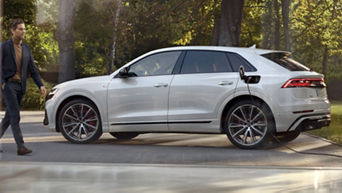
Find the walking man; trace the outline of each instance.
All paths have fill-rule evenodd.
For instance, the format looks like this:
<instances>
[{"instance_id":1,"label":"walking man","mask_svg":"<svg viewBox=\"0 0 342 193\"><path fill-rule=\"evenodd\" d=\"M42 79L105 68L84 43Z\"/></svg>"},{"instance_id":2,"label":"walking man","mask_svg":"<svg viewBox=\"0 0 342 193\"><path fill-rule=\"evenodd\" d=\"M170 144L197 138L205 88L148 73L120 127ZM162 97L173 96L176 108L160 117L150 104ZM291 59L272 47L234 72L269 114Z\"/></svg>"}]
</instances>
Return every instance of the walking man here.
<instances>
[{"instance_id":1,"label":"walking man","mask_svg":"<svg viewBox=\"0 0 342 193\"><path fill-rule=\"evenodd\" d=\"M46 96L46 90L41 80L33 59L30 49L27 45L22 42L25 38L26 30L24 22L22 19L14 19L10 25L10 30L12 34L12 38L6 41L1 44L1 62L2 76L1 87L2 95L6 105L6 113L0 124L0 138L2 137L10 124L17 146L17 155L25 155L31 153L32 151L24 146L23 138L19 123L20 121L20 106L22 98L26 91L26 84L27 74L29 72L34 81L41 91L42 95ZM2 152L1 148L0 152Z\"/></svg>"}]
</instances>

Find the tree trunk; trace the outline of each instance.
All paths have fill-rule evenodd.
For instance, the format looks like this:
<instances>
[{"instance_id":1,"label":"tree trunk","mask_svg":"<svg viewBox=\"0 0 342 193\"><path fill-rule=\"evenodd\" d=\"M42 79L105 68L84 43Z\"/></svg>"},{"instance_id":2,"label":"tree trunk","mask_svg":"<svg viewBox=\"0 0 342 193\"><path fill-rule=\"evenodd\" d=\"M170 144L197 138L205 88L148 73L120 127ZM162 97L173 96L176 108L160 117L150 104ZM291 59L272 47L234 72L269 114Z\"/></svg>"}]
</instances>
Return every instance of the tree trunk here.
<instances>
[{"instance_id":1,"label":"tree trunk","mask_svg":"<svg viewBox=\"0 0 342 193\"><path fill-rule=\"evenodd\" d=\"M59 10L58 36L58 40L60 57L59 74L58 81L59 83L74 79L75 78L74 61L75 63L74 45L73 28L74 14L77 3L78 0L59 0L60 5Z\"/></svg>"},{"instance_id":2,"label":"tree trunk","mask_svg":"<svg viewBox=\"0 0 342 193\"><path fill-rule=\"evenodd\" d=\"M216 14L218 15L215 15L214 22L214 26L212 38L212 45L218 45L219 40L220 24L220 15Z\"/></svg>"},{"instance_id":3,"label":"tree trunk","mask_svg":"<svg viewBox=\"0 0 342 193\"><path fill-rule=\"evenodd\" d=\"M217 31L218 29L218 41L217 45L222 46L240 46L240 39L241 25L244 0L223 0L221 6L221 13L220 22L218 22L219 20L215 18L215 23L214 32L215 34L215 27ZM213 40L215 40L215 37L213 37ZM216 26L219 24L219 27Z\"/></svg>"},{"instance_id":4,"label":"tree trunk","mask_svg":"<svg viewBox=\"0 0 342 193\"><path fill-rule=\"evenodd\" d=\"M273 3L274 1L274 9L276 17L275 16L275 21L274 38L274 45L276 50L279 50L280 48L280 22L279 5L278 0L274 0Z\"/></svg>"},{"instance_id":5,"label":"tree trunk","mask_svg":"<svg viewBox=\"0 0 342 193\"><path fill-rule=\"evenodd\" d=\"M290 0L282 0L282 4L281 2L282 8L282 14L284 30L285 42L285 48L287 51L291 51L290 35L289 20L289 16Z\"/></svg>"},{"instance_id":6,"label":"tree trunk","mask_svg":"<svg viewBox=\"0 0 342 193\"><path fill-rule=\"evenodd\" d=\"M327 67L328 53L328 48L326 44L324 47L323 61L322 66L322 75L323 73L325 77L327 75L326 71L327 73Z\"/></svg>"},{"instance_id":7,"label":"tree trunk","mask_svg":"<svg viewBox=\"0 0 342 193\"><path fill-rule=\"evenodd\" d=\"M111 74L113 72L113 68L115 65L115 60L116 54L115 56L116 49L117 31L119 19L119 15L120 13L122 0L118 0L117 2L117 6L115 12L114 21L113 38L112 46L111 59L111 63L109 67L108 74ZM117 65L116 68L119 68Z\"/></svg>"},{"instance_id":8,"label":"tree trunk","mask_svg":"<svg viewBox=\"0 0 342 193\"><path fill-rule=\"evenodd\" d=\"M273 33L271 29L272 29L273 25L273 20L272 15L273 9L273 5L272 1L269 1L265 2L265 13L262 17L262 21L261 23L263 31L262 34L263 32L262 48L267 49L271 49L273 45Z\"/></svg>"}]
</instances>

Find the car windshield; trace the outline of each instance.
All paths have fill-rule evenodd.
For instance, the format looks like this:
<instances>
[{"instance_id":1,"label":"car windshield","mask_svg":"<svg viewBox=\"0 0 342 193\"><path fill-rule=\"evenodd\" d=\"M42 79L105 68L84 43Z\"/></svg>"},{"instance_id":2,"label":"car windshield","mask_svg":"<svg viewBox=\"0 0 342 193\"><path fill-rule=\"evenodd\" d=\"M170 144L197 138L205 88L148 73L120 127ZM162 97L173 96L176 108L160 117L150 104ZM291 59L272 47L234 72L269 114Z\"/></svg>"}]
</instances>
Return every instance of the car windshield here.
<instances>
[{"instance_id":1,"label":"car windshield","mask_svg":"<svg viewBox=\"0 0 342 193\"><path fill-rule=\"evenodd\" d=\"M284 52L274 52L260 55L274 62L287 69L291 71L310 71L310 69L302 64L289 57L289 54Z\"/></svg>"}]
</instances>

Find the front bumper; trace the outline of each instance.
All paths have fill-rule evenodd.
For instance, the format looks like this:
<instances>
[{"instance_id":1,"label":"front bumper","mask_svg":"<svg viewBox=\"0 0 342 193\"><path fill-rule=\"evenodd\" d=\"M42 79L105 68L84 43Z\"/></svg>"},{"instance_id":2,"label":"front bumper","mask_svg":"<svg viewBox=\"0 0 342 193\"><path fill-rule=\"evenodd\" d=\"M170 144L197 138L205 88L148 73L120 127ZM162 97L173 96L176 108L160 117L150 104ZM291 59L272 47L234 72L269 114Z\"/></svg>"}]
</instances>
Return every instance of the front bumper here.
<instances>
[{"instance_id":1,"label":"front bumper","mask_svg":"<svg viewBox=\"0 0 342 193\"><path fill-rule=\"evenodd\" d=\"M292 124L287 131L295 131L293 130L300 131L306 131L310 130L319 129L323 127L329 126L331 121L331 117L330 114L319 114L317 115L308 115L302 116L296 119Z\"/></svg>"}]
</instances>

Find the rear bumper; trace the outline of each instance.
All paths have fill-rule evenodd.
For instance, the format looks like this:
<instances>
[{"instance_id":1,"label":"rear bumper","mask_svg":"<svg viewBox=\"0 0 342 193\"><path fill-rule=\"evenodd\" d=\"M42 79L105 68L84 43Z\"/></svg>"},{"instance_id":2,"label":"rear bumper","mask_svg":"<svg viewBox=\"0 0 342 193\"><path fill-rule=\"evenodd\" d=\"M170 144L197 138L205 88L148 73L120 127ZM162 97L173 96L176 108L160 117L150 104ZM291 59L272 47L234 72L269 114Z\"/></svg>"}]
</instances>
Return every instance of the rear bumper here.
<instances>
[{"instance_id":1,"label":"rear bumper","mask_svg":"<svg viewBox=\"0 0 342 193\"><path fill-rule=\"evenodd\" d=\"M323 127L328 126L330 125L331 119L330 114L318 114L314 115L305 115L298 118L293 122L287 131L295 131L293 130L300 131L306 131L310 130L319 129Z\"/></svg>"}]
</instances>

